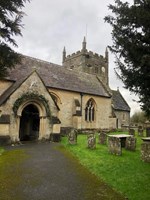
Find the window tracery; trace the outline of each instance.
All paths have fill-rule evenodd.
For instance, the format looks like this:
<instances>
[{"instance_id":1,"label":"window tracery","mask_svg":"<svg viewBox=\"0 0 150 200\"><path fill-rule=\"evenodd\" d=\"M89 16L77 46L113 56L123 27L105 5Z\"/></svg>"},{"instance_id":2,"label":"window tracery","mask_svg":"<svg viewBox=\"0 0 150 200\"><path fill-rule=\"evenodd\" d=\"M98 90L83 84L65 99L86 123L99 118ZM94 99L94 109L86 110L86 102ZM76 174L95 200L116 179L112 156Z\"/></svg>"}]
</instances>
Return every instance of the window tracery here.
<instances>
[{"instance_id":1,"label":"window tracery","mask_svg":"<svg viewBox=\"0 0 150 200\"><path fill-rule=\"evenodd\" d=\"M88 100L88 101L85 108L85 121L87 121L91 122L95 120L95 103L93 99L92 99Z\"/></svg>"}]
</instances>

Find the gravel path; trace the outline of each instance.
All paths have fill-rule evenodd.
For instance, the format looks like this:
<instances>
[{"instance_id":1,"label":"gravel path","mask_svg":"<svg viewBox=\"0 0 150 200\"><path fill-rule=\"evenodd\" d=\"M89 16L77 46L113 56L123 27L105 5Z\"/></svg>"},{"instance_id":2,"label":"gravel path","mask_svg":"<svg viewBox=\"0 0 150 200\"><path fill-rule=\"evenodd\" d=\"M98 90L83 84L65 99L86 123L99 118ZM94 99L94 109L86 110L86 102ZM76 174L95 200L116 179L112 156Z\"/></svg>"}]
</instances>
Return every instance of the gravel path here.
<instances>
[{"instance_id":1,"label":"gravel path","mask_svg":"<svg viewBox=\"0 0 150 200\"><path fill-rule=\"evenodd\" d=\"M4 195L0 195L0 200L100 200L98 199L105 200L109 199L114 200L119 200L124 199L119 194L115 192L109 187L103 183L99 181L96 177L90 174L89 172L70 156L64 153L60 150L61 144L57 143L28 143L23 145L12 147L7 147L7 151L23 150L27 156L23 161L18 163L19 164L14 164L9 167L8 173L12 173L12 179L18 179L18 180L14 187L9 185L7 189L8 196Z\"/></svg>"}]
</instances>

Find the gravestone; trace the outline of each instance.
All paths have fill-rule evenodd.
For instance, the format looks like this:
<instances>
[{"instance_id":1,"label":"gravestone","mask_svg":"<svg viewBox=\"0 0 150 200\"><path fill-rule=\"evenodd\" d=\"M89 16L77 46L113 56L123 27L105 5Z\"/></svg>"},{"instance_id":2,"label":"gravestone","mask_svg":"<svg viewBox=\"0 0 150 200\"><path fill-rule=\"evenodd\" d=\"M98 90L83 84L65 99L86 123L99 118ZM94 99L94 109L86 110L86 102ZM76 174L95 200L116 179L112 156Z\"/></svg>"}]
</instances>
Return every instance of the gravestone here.
<instances>
[{"instance_id":1,"label":"gravestone","mask_svg":"<svg viewBox=\"0 0 150 200\"><path fill-rule=\"evenodd\" d=\"M120 138L114 137L108 137L108 149L111 154L120 155L122 155L121 142Z\"/></svg>"},{"instance_id":2,"label":"gravestone","mask_svg":"<svg viewBox=\"0 0 150 200\"><path fill-rule=\"evenodd\" d=\"M135 151L136 147L136 138L132 136L131 137L127 137L126 139L125 148L126 150Z\"/></svg>"},{"instance_id":3,"label":"gravestone","mask_svg":"<svg viewBox=\"0 0 150 200\"><path fill-rule=\"evenodd\" d=\"M144 138L143 141L144 141L141 145L141 159L145 162L146 162L150 163L150 137L148 138Z\"/></svg>"},{"instance_id":4,"label":"gravestone","mask_svg":"<svg viewBox=\"0 0 150 200\"><path fill-rule=\"evenodd\" d=\"M97 148L96 147L96 138L94 134L89 134L87 137L88 148L93 149Z\"/></svg>"},{"instance_id":5,"label":"gravestone","mask_svg":"<svg viewBox=\"0 0 150 200\"><path fill-rule=\"evenodd\" d=\"M150 127L147 127L146 130L146 137L150 137Z\"/></svg>"},{"instance_id":6,"label":"gravestone","mask_svg":"<svg viewBox=\"0 0 150 200\"><path fill-rule=\"evenodd\" d=\"M135 136L135 130L133 129L129 129L129 135Z\"/></svg>"},{"instance_id":7,"label":"gravestone","mask_svg":"<svg viewBox=\"0 0 150 200\"><path fill-rule=\"evenodd\" d=\"M143 128L144 127L140 126L138 128L138 135L142 137L143 137Z\"/></svg>"},{"instance_id":8,"label":"gravestone","mask_svg":"<svg viewBox=\"0 0 150 200\"><path fill-rule=\"evenodd\" d=\"M68 143L71 144L77 144L77 130L76 129L72 129L68 134Z\"/></svg>"},{"instance_id":9,"label":"gravestone","mask_svg":"<svg viewBox=\"0 0 150 200\"><path fill-rule=\"evenodd\" d=\"M98 139L99 139L98 143L101 144L106 144L107 138L107 134L103 132L100 132L98 135Z\"/></svg>"}]
</instances>

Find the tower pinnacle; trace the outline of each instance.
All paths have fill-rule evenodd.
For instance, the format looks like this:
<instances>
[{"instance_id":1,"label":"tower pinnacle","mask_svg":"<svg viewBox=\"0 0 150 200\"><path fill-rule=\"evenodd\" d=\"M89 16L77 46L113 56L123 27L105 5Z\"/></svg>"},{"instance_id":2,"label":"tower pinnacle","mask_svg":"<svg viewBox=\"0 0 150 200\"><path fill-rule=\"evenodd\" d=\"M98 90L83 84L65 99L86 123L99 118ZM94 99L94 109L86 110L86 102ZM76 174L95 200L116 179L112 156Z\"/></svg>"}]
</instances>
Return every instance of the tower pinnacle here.
<instances>
[{"instance_id":1,"label":"tower pinnacle","mask_svg":"<svg viewBox=\"0 0 150 200\"><path fill-rule=\"evenodd\" d=\"M66 51L65 46L63 50L63 55L62 62L64 62L66 57Z\"/></svg>"},{"instance_id":2,"label":"tower pinnacle","mask_svg":"<svg viewBox=\"0 0 150 200\"><path fill-rule=\"evenodd\" d=\"M105 54L105 58L108 62L109 56L108 47L106 47Z\"/></svg>"},{"instance_id":3,"label":"tower pinnacle","mask_svg":"<svg viewBox=\"0 0 150 200\"><path fill-rule=\"evenodd\" d=\"M86 49L86 38L85 35L82 43L82 51L85 51Z\"/></svg>"}]
</instances>

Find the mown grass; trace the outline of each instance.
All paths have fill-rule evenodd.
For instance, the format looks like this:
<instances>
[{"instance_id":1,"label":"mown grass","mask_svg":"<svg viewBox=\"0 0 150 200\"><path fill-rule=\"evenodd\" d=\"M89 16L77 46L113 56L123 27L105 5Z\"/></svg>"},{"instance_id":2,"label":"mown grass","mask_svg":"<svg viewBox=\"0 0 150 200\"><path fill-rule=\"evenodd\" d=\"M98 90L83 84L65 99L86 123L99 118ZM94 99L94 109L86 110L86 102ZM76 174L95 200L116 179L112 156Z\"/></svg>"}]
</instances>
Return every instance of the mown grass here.
<instances>
[{"instance_id":1,"label":"mown grass","mask_svg":"<svg viewBox=\"0 0 150 200\"><path fill-rule=\"evenodd\" d=\"M62 137L62 143L66 149L70 151L78 159L80 163L86 167L90 172L94 174L108 184L117 191L122 193L130 200L148 200L150 197L150 191L149 187L150 179L150 163L145 163L141 161L140 154L141 145L142 141L138 135L137 138L137 146L135 152L128 151L123 148L122 152L122 156L117 156L109 154L107 145L103 145L97 144L95 150L91 150L87 148L87 135L78 135L78 141L77 145L69 145L66 137ZM97 140L98 143L98 137Z\"/></svg>"},{"instance_id":2,"label":"mown grass","mask_svg":"<svg viewBox=\"0 0 150 200\"><path fill-rule=\"evenodd\" d=\"M1 146L0 149L0 155L3 155L1 154L5 151L4 150Z\"/></svg>"}]
</instances>

